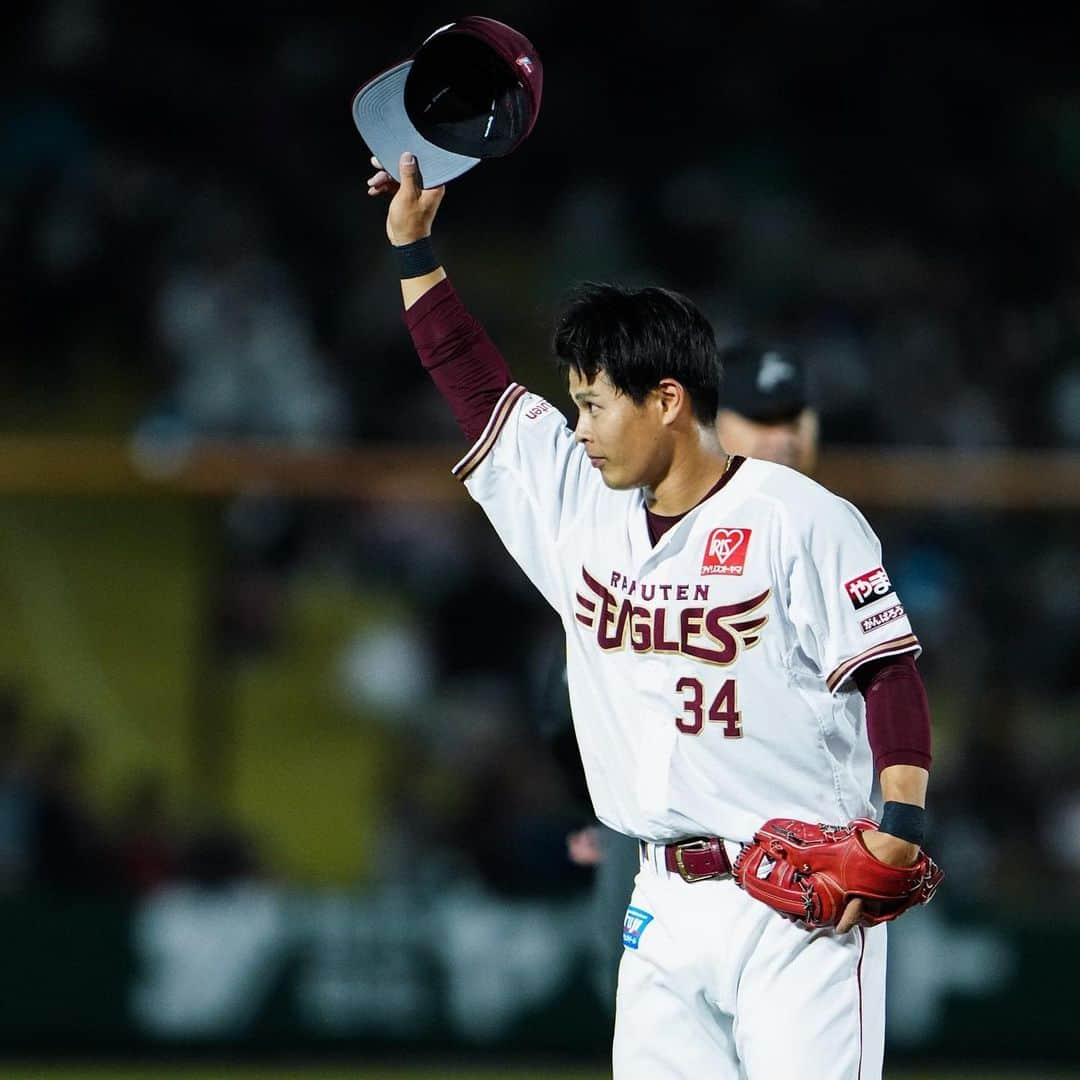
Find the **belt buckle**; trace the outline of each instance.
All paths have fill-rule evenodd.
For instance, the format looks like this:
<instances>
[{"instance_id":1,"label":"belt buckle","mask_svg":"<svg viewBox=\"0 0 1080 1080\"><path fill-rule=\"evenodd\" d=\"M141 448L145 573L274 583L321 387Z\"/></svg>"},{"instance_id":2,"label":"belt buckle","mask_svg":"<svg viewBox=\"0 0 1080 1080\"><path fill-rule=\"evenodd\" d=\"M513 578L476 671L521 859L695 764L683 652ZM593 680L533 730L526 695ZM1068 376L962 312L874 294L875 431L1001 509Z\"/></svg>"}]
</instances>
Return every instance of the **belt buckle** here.
<instances>
[{"instance_id":1,"label":"belt buckle","mask_svg":"<svg viewBox=\"0 0 1080 1080\"><path fill-rule=\"evenodd\" d=\"M675 846L674 855L680 876L687 882L692 883L717 877L717 871L705 873L696 873L686 867L683 860L683 851L706 852L712 849L709 840L699 839L684 842Z\"/></svg>"}]
</instances>

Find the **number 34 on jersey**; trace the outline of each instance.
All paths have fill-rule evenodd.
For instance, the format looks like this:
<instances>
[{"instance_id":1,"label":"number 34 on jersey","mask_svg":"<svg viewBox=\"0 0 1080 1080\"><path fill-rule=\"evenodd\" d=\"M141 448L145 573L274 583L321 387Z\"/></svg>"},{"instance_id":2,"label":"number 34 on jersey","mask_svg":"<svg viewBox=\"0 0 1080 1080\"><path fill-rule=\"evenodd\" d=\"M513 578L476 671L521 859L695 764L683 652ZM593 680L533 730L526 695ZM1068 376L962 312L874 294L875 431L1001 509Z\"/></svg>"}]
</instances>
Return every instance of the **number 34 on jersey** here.
<instances>
[{"instance_id":1,"label":"number 34 on jersey","mask_svg":"<svg viewBox=\"0 0 1080 1080\"><path fill-rule=\"evenodd\" d=\"M769 590L734 604L706 606L693 604L677 609L649 605L629 596L620 598L582 567L582 590L576 594L576 621L595 631L599 647L606 652L627 649L637 653L659 653L680 654L711 665L728 666L734 662L742 650L754 647L769 616L758 611L771 595ZM676 728L685 734L700 735L708 722L722 725L722 734L729 739L742 736L741 716L737 703L737 686L734 679L726 679L710 702L702 679L688 675L679 678L674 687L682 702L682 713L675 718ZM707 588L699 586L693 600L708 600ZM689 600L689 587L679 585L688 595L677 594L670 599ZM673 588L655 585L656 590Z\"/></svg>"}]
</instances>

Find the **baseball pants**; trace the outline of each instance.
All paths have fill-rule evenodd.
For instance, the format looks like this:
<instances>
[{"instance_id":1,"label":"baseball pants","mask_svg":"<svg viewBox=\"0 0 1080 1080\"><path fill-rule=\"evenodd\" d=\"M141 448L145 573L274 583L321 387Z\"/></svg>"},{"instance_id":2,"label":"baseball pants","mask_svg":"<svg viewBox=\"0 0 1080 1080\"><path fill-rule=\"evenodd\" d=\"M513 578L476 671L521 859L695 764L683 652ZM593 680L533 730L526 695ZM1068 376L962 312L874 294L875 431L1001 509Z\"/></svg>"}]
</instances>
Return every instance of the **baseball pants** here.
<instances>
[{"instance_id":1,"label":"baseball pants","mask_svg":"<svg viewBox=\"0 0 1080 1080\"><path fill-rule=\"evenodd\" d=\"M886 928L855 929L841 936L829 930L808 930L747 895L728 877L690 883L665 869L663 848L647 844L625 921L623 954L619 971L613 1056L614 1080L771 1080L783 1076L799 1076L801 1080L881 1080L884 1044ZM728 854L734 861L738 846L728 842Z\"/></svg>"}]
</instances>

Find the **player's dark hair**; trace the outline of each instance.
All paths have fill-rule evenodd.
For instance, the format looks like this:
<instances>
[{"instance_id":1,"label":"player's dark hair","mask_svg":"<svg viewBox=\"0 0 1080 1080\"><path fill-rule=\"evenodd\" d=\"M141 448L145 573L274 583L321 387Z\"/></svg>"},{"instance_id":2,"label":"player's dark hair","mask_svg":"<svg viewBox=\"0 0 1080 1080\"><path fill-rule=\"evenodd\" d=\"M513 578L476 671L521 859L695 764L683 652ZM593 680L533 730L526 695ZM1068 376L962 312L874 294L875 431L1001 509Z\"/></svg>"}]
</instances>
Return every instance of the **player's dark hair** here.
<instances>
[{"instance_id":1,"label":"player's dark hair","mask_svg":"<svg viewBox=\"0 0 1080 1080\"><path fill-rule=\"evenodd\" d=\"M639 405L664 377L678 381L688 392L696 419L709 426L716 420L722 370L711 324L689 299L673 291L655 287L637 289L587 282L573 289L557 322L553 345L561 375L572 369L590 384L602 370L615 388Z\"/></svg>"}]
</instances>

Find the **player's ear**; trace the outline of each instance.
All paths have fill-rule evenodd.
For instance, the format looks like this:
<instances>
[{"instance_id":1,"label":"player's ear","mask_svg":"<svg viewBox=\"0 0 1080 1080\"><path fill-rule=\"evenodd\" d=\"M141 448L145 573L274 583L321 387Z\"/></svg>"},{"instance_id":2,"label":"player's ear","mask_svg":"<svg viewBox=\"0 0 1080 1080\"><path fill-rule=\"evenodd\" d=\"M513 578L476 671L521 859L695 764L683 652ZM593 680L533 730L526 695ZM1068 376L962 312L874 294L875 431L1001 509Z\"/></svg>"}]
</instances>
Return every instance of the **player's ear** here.
<instances>
[{"instance_id":1,"label":"player's ear","mask_svg":"<svg viewBox=\"0 0 1080 1080\"><path fill-rule=\"evenodd\" d=\"M666 378L661 380L655 391L657 404L660 412L660 419L663 424L670 424L690 406L690 400L687 391L677 380Z\"/></svg>"}]
</instances>

